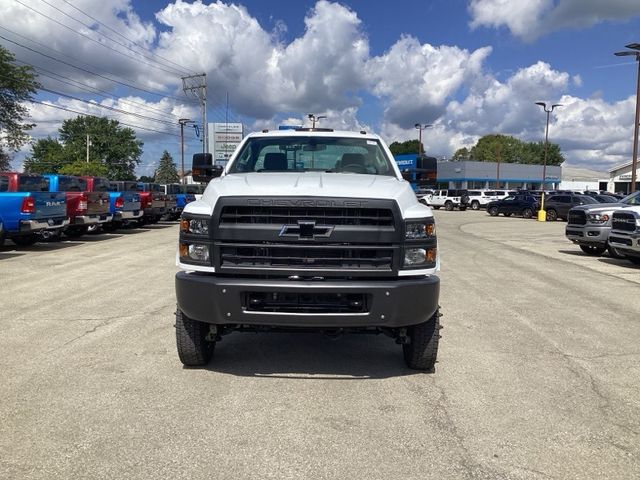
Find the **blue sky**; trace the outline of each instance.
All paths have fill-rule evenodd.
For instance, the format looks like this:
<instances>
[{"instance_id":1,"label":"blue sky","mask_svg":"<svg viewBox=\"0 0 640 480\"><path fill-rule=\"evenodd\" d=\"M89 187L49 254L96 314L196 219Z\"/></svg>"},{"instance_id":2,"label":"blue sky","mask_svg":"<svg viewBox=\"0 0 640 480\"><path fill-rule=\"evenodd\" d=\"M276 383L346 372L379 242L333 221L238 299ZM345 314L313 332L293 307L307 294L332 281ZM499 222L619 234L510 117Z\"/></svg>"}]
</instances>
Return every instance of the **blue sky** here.
<instances>
[{"instance_id":1,"label":"blue sky","mask_svg":"<svg viewBox=\"0 0 640 480\"><path fill-rule=\"evenodd\" d=\"M390 142L415 137L414 122L434 123L434 128L424 133L428 152L438 156L449 156L458 148L471 145L486 133L506 133L528 141L542 138L545 116L533 102L546 100L565 104L552 119L550 137L562 146L568 164L602 171L630 159L636 76L635 61L612 55L629 43L640 42L640 3L636 0L479 0L374 2L359 0L337 2L321 1L252 0L235 3L218 3L112 0L66 0L49 4L41 0L0 0L3 15L0 34L41 51L36 41L57 49L49 54L92 65L91 69L130 80L139 86L167 95L163 98L117 85L1 40L20 60L109 92L111 98L96 95L86 89L43 78L44 85L57 92L97 103L91 105L55 94L41 92L39 99L57 106L95 114L109 114L123 122L172 134L137 130L146 147L139 173L151 173L165 148L178 160L177 117L198 118L198 109L184 99L180 87L180 73L170 74L144 66L145 58L207 73L210 105L209 121L224 121L224 100L229 92L232 120L242 121L248 130L301 122L310 111L327 115L326 126L371 129ZM34 138L55 134L61 120L75 114L33 104ZM118 54L97 43L123 48L112 43L115 31L145 47ZM152 117L144 119L106 110L101 104ZM28 147L14 158L17 169L29 151ZM190 136L186 151L198 149L198 140ZM155 113L162 110L170 122L158 123ZM81 13L86 11L104 24L93 23ZM77 25L80 18L93 25L90 29Z\"/></svg>"}]
</instances>

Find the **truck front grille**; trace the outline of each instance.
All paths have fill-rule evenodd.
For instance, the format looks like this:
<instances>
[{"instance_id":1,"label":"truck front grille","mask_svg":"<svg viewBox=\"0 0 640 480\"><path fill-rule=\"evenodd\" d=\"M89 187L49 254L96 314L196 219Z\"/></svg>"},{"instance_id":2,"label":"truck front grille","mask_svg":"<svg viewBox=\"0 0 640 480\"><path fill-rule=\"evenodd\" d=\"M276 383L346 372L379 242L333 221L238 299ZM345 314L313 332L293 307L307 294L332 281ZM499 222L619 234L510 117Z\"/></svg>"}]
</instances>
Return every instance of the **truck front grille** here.
<instances>
[{"instance_id":1,"label":"truck front grille","mask_svg":"<svg viewBox=\"0 0 640 480\"><path fill-rule=\"evenodd\" d=\"M570 210L568 214L568 224L579 225L586 225L586 213L582 210Z\"/></svg>"},{"instance_id":2,"label":"truck front grille","mask_svg":"<svg viewBox=\"0 0 640 480\"><path fill-rule=\"evenodd\" d=\"M258 268L281 269L296 268L307 270L349 270L392 271L394 249L390 247L363 245L343 245L325 244L321 245L295 244L239 244L221 243L220 248L221 266L231 268Z\"/></svg>"},{"instance_id":3,"label":"truck front grille","mask_svg":"<svg viewBox=\"0 0 640 480\"><path fill-rule=\"evenodd\" d=\"M393 214L391 210L382 208L335 208L301 207L255 206L238 206L230 205L223 207L220 217L219 225L232 224L270 224L274 225L295 224L299 221L314 221L318 224L325 225L376 226L394 226Z\"/></svg>"},{"instance_id":4,"label":"truck front grille","mask_svg":"<svg viewBox=\"0 0 640 480\"><path fill-rule=\"evenodd\" d=\"M243 296L243 309L248 312L264 312L321 314L354 313L368 313L370 306L370 295L365 294L321 293L314 292L306 293L274 292L245 292Z\"/></svg>"},{"instance_id":5,"label":"truck front grille","mask_svg":"<svg viewBox=\"0 0 640 480\"><path fill-rule=\"evenodd\" d=\"M612 219L612 230L632 232L636 231L636 220L635 216L631 213L625 212L614 212Z\"/></svg>"}]
</instances>

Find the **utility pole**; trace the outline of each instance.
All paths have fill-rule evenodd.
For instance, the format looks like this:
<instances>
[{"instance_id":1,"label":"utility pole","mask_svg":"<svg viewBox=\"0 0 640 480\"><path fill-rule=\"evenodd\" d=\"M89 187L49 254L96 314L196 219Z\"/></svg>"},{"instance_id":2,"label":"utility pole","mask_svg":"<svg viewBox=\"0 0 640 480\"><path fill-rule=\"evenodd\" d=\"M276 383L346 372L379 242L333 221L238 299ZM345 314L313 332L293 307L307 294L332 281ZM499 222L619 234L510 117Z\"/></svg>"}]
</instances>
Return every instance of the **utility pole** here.
<instances>
[{"instance_id":1,"label":"utility pole","mask_svg":"<svg viewBox=\"0 0 640 480\"><path fill-rule=\"evenodd\" d=\"M89 163L89 148L91 144L90 141L90 137L88 133L86 135L86 163Z\"/></svg>"},{"instance_id":2,"label":"utility pole","mask_svg":"<svg viewBox=\"0 0 640 480\"><path fill-rule=\"evenodd\" d=\"M181 184L185 184L185 178L184 157L184 126L190 123L194 123L192 120L184 118L179 119L181 138Z\"/></svg>"},{"instance_id":3,"label":"utility pole","mask_svg":"<svg viewBox=\"0 0 640 480\"><path fill-rule=\"evenodd\" d=\"M413 126L415 126L415 128L419 130L419 143L418 154L419 156L423 154L424 153L423 149L422 140L422 131L433 126L432 124L423 124L417 123Z\"/></svg>"},{"instance_id":4,"label":"utility pole","mask_svg":"<svg viewBox=\"0 0 640 480\"><path fill-rule=\"evenodd\" d=\"M546 170L548 155L548 138L549 124L550 114L556 107L563 106L560 104L552 104L548 109L546 102L534 102L538 105L541 106L546 113L545 143L545 147L543 168L541 188L542 192L541 199L541 206L540 210L538 214L538 221L546 221L546 213L544 209L544 205L546 185L545 186L546 176Z\"/></svg>"},{"instance_id":5,"label":"utility pole","mask_svg":"<svg viewBox=\"0 0 640 480\"><path fill-rule=\"evenodd\" d=\"M630 50L613 53L617 56L635 56L636 61L638 64L637 83L636 98L636 107L634 127L632 162L631 173L631 184L629 193L636 192L637 172L638 142L638 132L640 120L640 43L633 43L625 46L625 47L633 50Z\"/></svg>"},{"instance_id":6,"label":"utility pole","mask_svg":"<svg viewBox=\"0 0 640 480\"><path fill-rule=\"evenodd\" d=\"M182 77L183 86L183 90L186 95L191 94L200 101L202 112L202 129L203 153L209 152L209 142L206 116L207 102L206 98L207 92L206 73L200 74Z\"/></svg>"}]
</instances>

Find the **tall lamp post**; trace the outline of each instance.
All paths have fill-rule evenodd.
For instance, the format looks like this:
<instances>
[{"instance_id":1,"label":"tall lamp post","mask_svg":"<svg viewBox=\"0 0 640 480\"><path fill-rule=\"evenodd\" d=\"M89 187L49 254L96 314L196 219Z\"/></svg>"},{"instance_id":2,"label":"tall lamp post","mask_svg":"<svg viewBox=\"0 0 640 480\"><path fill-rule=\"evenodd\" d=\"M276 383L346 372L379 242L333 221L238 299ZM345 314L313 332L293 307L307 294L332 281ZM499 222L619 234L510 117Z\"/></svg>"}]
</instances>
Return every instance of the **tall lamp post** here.
<instances>
[{"instance_id":1,"label":"tall lamp post","mask_svg":"<svg viewBox=\"0 0 640 480\"><path fill-rule=\"evenodd\" d=\"M185 185L185 179L184 158L184 126L190 123L196 123L189 119L184 118L180 118L179 120L181 135L181 184Z\"/></svg>"},{"instance_id":2,"label":"tall lamp post","mask_svg":"<svg viewBox=\"0 0 640 480\"><path fill-rule=\"evenodd\" d=\"M422 137L422 131L433 126L432 124L425 124L417 123L413 126L415 126L415 128L419 130L419 149L418 154L419 156L423 154Z\"/></svg>"},{"instance_id":3,"label":"tall lamp post","mask_svg":"<svg viewBox=\"0 0 640 480\"><path fill-rule=\"evenodd\" d=\"M546 169L548 157L548 138L549 124L550 114L556 107L563 106L560 104L552 104L548 109L546 102L534 102L538 105L541 106L546 113L545 143L542 179L541 188L542 192L541 199L541 207L538 216L539 221L546 221L546 213L544 209L544 205L546 185L545 186L546 176Z\"/></svg>"},{"instance_id":4,"label":"tall lamp post","mask_svg":"<svg viewBox=\"0 0 640 480\"><path fill-rule=\"evenodd\" d=\"M613 53L617 56L635 56L636 61L638 64L637 85L636 98L636 109L634 127L633 150L631 174L631 186L630 193L635 192L636 188L637 154L638 156L638 131L640 120L640 100L639 102L640 94L640 43L632 43L625 46L627 48L633 50L629 50Z\"/></svg>"}]
</instances>

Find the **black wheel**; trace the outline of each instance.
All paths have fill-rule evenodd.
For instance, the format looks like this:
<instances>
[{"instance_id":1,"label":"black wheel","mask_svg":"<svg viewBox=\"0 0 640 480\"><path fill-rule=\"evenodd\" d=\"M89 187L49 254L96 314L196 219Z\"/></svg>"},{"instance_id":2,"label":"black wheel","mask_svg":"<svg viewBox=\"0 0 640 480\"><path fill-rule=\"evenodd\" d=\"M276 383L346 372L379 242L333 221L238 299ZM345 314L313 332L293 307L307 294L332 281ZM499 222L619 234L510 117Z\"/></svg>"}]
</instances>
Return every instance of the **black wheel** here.
<instances>
[{"instance_id":1,"label":"black wheel","mask_svg":"<svg viewBox=\"0 0 640 480\"><path fill-rule=\"evenodd\" d=\"M70 227L69 227L64 231L65 235L71 238L78 238L82 236L87 233L89 227L85 226L72 226Z\"/></svg>"},{"instance_id":2,"label":"black wheel","mask_svg":"<svg viewBox=\"0 0 640 480\"><path fill-rule=\"evenodd\" d=\"M628 258L625 255L615 248L609 244L607 248L608 253L611 258L620 259Z\"/></svg>"},{"instance_id":3,"label":"black wheel","mask_svg":"<svg viewBox=\"0 0 640 480\"><path fill-rule=\"evenodd\" d=\"M532 218L533 214L533 212L531 208L524 208L522 212L522 217L528 219Z\"/></svg>"},{"instance_id":4,"label":"black wheel","mask_svg":"<svg viewBox=\"0 0 640 480\"><path fill-rule=\"evenodd\" d=\"M471 202L471 209L474 210L478 210L480 209L480 205L478 201L476 200L475 200Z\"/></svg>"},{"instance_id":5,"label":"black wheel","mask_svg":"<svg viewBox=\"0 0 640 480\"><path fill-rule=\"evenodd\" d=\"M444 206L446 211L452 211L454 208L454 206L452 202L450 201L446 201Z\"/></svg>"},{"instance_id":6,"label":"black wheel","mask_svg":"<svg viewBox=\"0 0 640 480\"><path fill-rule=\"evenodd\" d=\"M19 246L31 246L35 244L38 240L38 237L34 234L28 234L30 235L18 236L12 238L12 239L15 244Z\"/></svg>"},{"instance_id":7,"label":"black wheel","mask_svg":"<svg viewBox=\"0 0 640 480\"><path fill-rule=\"evenodd\" d=\"M625 257L634 264L636 265L640 265L640 257Z\"/></svg>"},{"instance_id":8,"label":"black wheel","mask_svg":"<svg viewBox=\"0 0 640 480\"><path fill-rule=\"evenodd\" d=\"M604 246L581 245L580 246L581 250L585 253L589 255L598 256L602 255L607 249L607 248L608 247Z\"/></svg>"},{"instance_id":9,"label":"black wheel","mask_svg":"<svg viewBox=\"0 0 640 480\"><path fill-rule=\"evenodd\" d=\"M436 362L438 348L440 327L439 320L440 315L437 309L433 316L426 322L409 327L408 331L409 343L403 345L403 350L405 362L408 367L412 369L428 371L432 371Z\"/></svg>"},{"instance_id":10,"label":"black wheel","mask_svg":"<svg viewBox=\"0 0 640 480\"><path fill-rule=\"evenodd\" d=\"M558 219L558 215L555 209L550 209L546 211L546 220L549 221L555 221Z\"/></svg>"},{"instance_id":11,"label":"black wheel","mask_svg":"<svg viewBox=\"0 0 640 480\"><path fill-rule=\"evenodd\" d=\"M210 329L208 324L190 319L179 310L176 310L176 340L178 355L182 363L187 366L202 366L207 364L212 357L216 342L207 340Z\"/></svg>"},{"instance_id":12,"label":"black wheel","mask_svg":"<svg viewBox=\"0 0 640 480\"><path fill-rule=\"evenodd\" d=\"M493 206L488 209L488 211L489 215L494 216L498 216L499 213L498 208L499 207Z\"/></svg>"}]
</instances>

